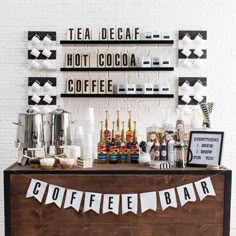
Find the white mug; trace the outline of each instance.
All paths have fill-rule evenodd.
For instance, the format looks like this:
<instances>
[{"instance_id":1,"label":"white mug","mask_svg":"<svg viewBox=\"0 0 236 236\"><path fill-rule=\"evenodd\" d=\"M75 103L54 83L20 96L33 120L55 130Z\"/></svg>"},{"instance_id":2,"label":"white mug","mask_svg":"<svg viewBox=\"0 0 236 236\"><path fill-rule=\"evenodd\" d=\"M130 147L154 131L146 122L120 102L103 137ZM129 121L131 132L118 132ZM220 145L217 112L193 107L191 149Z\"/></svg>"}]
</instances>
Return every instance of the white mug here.
<instances>
[{"instance_id":1,"label":"white mug","mask_svg":"<svg viewBox=\"0 0 236 236\"><path fill-rule=\"evenodd\" d=\"M43 87L45 92L46 91L47 92L51 90L53 86L52 85L50 81L47 81L44 85Z\"/></svg>"},{"instance_id":2,"label":"white mug","mask_svg":"<svg viewBox=\"0 0 236 236\"><path fill-rule=\"evenodd\" d=\"M203 99L204 98L200 95L196 95L192 98L195 100L200 103Z\"/></svg>"},{"instance_id":3,"label":"white mug","mask_svg":"<svg viewBox=\"0 0 236 236\"><path fill-rule=\"evenodd\" d=\"M191 101L191 97L187 96L189 95L185 95L180 99L183 101L187 104Z\"/></svg>"},{"instance_id":4,"label":"white mug","mask_svg":"<svg viewBox=\"0 0 236 236\"><path fill-rule=\"evenodd\" d=\"M192 67L192 63L187 59L186 59L182 62L182 66L186 67L184 68L188 68Z\"/></svg>"},{"instance_id":5,"label":"white mug","mask_svg":"<svg viewBox=\"0 0 236 236\"><path fill-rule=\"evenodd\" d=\"M43 99L43 101L44 101L49 104L52 102L53 98L47 95L45 95Z\"/></svg>"},{"instance_id":6,"label":"white mug","mask_svg":"<svg viewBox=\"0 0 236 236\"><path fill-rule=\"evenodd\" d=\"M182 38L183 43L187 45L190 43L191 43L191 39L189 35L188 34L184 34L186 35Z\"/></svg>"},{"instance_id":7,"label":"white mug","mask_svg":"<svg viewBox=\"0 0 236 236\"><path fill-rule=\"evenodd\" d=\"M31 99L33 101L37 104L39 103L41 99L38 95L34 94Z\"/></svg>"},{"instance_id":8,"label":"white mug","mask_svg":"<svg viewBox=\"0 0 236 236\"><path fill-rule=\"evenodd\" d=\"M50 64L49 60L45 59L47 60L43 60L42 64L43 68L48 69L52 68L51 67L51 62Z\"/></svg>"},{"instance_id":9,"label":"white mug","mask_svg":"<svg viewBox=\"0 0 236 236\"><path fill-rule=\"evenodd\" d=\"M49 46L50 45L52 41L50 36L48 35L46 35L43 39L42 41L44 45Z\"/></svg>"},{"instance_id":10,"label":"white mug","mask_svg":"<svg viewBox=\"0 0 236 236\"><path fill-rule=\"evenodd\" d=\"M40 54L40 51L35 48L33 48L30 53L32 54L30 55L36 56L34 57L38 58Z\"/></svg>"},{"instance_id":11,"label":"white mug","mask_svg":"<svg viewBox=\"0 0 236 236\"><path fill-rule=\"evenodd\" d=\"M189 91L190 87L190 83L187 81L185 81L181 86L182 90L187 91L185 92Z\"/></svg>"},{"instance_id":12,"label":"white mug","mask_svg":"<svg viewBox=\"0 0 236 236\"><path fill-rule=\"evenodd\" d=\"M203 41L202 35L200 33L195 37L194 41L197 45L201 45Z\"/></svg>"},{"instance_id":13,"label":"white mug","mask_svg":"<svg viewBox=\"0 0 236 236\"><path fill-rule=\"evenodd\" d=\"M40 66L39 62L35 59L36 60L32 60L31 65L31 67L35 69L39 69L40 67Z\"/></svg>"},{"instance_id":14,"label":"white mug","mask_svg":"<svg viewBox=\"0 0 236 236\"><path fill-rule=\"evenodd\" d=\"M200 68L201 68L203 64L201 59L196 59L193 64L195 66L193 67Z\"/></svg>"},{"instance_id":15,"label":"white mug","mask_svg":"<svg viewBox=\"0 0 236 236\"><path fill-rule=\"evenodd\" d=\"M35 81L32 85L32 90L36 92L40 90L41 86L40 87L40 82L39 81Z\"/></svg>"},{"instance_id":16,"label":"white mug","mask_svg":"<svg viewBox=\"0 0 236 236\"><path fill-rule=\"evenodd\" d=\"M42 54L48 58L51 56L52 52L50 50L46 49L44 49L42 53Z\"/></svg>"},{"instance_id":17,"label":"white mug","mask_svg":"<svg viewBox=\"0 0 236 236\"><path fill-rule=\"evenodd\" d=\"M51 109L47 106L45 106L42 108L42 112L45 114L47 114L51 112Z\"/></svg>"},{"instance_id":18,"label":"white mug","mask_svg":"<svg viewBox=\"0 0 236 236\"><path fill-rule=\"evenodd\" d=\"M201 49L197 48L198 49L195 49L193 53L199 57L200 58L204 53Z\"/></svg>"},{"instance_id":19,"label":"white mug","mask_svg":"<svg viewBox=\"0 0 236 236\"><path fill-rule=\"evenodd\" d=\"M36 46L40 44L41 40L40 42L40 38L37 34L33 36L31 40L32 44Z\"/></svg>"},{"instance_id":20,"label":"white mug","mask_svg":"<svg viewBox=\"0 0 236 236\"><path fill-rule=\"evenodd\" d=\"M34 110L34 111L39 113L40 111L39 107L37 106L32 106L31 109Z\"/></svg>"},{"instance_id":21,"label":"white mug","mask_svg":"<svg viewBox=\"0 0 236 236\"><path fill-rule=\"evenodd\" d=\"M195 88L193 89L199 91L203 89L203 86L201 81L199 80L194 84L193 88Z\"/></svg>"},{"instance_id":22,"label":"white mug","mask_svg":"<svg viewBox=\"0 0 236 236\"><path fill-rule=\"evenodd\" d=\"M191 51L187 48L185 48L180 52L183 52L181 53L187 57L189 57L191 55Z\"/></svg>"}]
</instances>

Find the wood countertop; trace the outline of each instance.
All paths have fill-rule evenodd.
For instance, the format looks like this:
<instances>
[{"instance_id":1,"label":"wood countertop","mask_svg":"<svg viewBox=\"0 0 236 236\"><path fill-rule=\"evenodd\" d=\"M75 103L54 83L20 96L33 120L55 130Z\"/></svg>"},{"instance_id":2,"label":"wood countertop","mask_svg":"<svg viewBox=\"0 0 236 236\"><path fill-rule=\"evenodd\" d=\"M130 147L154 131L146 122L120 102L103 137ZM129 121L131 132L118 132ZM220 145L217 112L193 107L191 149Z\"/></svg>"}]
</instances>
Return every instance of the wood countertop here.
<instances>
[{"instance_id":1,"label":"wood countertop","mask_svg":"<svg viewBox=\"0 0 236 236\"><path fill-rule=\"evenodd\" d=\"M71 169L52 168L52 170L36 169L29 167L31 165L21 166L16 163L13 164L4 171L7 172L13 172L21 174L78 174L158 174L162 174L160 175L167 174L218 174L222 172L231 172L231 170L225 168L218 170L209 170L204 167L197 167L175 168L166 169L164 170L154 169L148 166L143 165L126 163L127 164L94 164L92 168L81 168L76 166Z\"/></svg>"}]
</instances>

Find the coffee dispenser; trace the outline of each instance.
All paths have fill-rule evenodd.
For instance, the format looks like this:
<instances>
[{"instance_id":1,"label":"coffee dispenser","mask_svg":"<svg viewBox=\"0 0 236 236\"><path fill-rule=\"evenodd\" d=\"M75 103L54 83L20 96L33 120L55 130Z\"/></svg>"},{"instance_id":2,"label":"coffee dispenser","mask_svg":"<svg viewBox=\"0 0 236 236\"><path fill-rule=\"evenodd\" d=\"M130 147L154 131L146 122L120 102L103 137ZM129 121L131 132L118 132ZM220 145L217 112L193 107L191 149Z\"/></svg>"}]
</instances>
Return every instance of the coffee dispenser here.
<instances>
[{"instance_id":1,"label":"coffee dispenser","mask_svg":"<svg viewBox=\"0 0 236 236\"><path fill-rule=\"evenodd\" d=\"M43 115L31 109L30 109L25 113L20 113L18 116L18 122L14 122L15 125L17 125L16 144L17 149L18 147L18 163L22 163L22 159L23 155L26 155L30 157L34 157L35 156L35 152L34 150L38 148L44 148L44 140L43 119Z\"/></svg>"},{"instance_id":2,"label":"coffee dispenser","mask_svg":"<svg viewBox=\"0 0 236 236\"><path fill-rule=\"evenodd\" d=\"M52 117L50 117L50 123L49 121L51 133L50 138L50 145L51 145L55 146L56 150L56 154L63 154L64 148L62 148L66 145L71 145L72 143L71 124L71 117L70 113L66 111L59 107L58 108L50 113L48 114Z\"/></svg>"}]
</instances>

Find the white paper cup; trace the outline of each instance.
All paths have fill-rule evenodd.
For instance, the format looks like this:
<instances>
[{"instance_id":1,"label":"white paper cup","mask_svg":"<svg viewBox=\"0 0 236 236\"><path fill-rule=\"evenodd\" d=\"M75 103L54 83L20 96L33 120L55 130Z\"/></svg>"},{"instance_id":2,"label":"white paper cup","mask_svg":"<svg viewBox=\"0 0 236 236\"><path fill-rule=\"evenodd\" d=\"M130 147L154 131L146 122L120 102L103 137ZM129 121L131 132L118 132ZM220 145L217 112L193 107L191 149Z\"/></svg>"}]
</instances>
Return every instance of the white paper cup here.
<instances>
[{"instance_id":1,"label":"white paper cup","mask_svg":"<svg viewBox=\"0 0 236 236\"><path fill-rule=\"evenodd\" d=\"M180 99L183 101L187 104L191 101L191 97L187 96L189 95L185 95Z\"/></svg>"},{"instance_id":2,"label":"white paper cup","mask_svg":"<svg viewBox=\"0 0 236 236\"><path fill-rule=\"evenodd\" d=\"M191 55L191 51L187 48L185 48L180 52L183 52L181 53L187 57L189 57Z\"/></svg>"},{"instance_id":3,"label":"white paper cup","mask_svg":"<svg viewBox=\"0 0 236 236\"><path fill-rule=\"evenodd\" d=\"M201 49L197 48L199 49L195 49L193 53L199 57L200 58L204 53Z\"/></svg>"},{"instance_id":4,"label":"white paper cup","mask_svg":"<svg viewBox=\"0 0 236 236\"><path fill-rule=\"evenodd\" d=\"M41 99L38 95L34 94L31 99L33 101L37 104L39 103Z\"/></svg>"},{"instance_id":5,"label":"white paper cup","mask_svg":"<svg viewBox=\"0 0 236 236\"><path fill-rule=\"evenodd\" d=\"M35 59L36 60L32 60L31 65L31 67L35 69L39 69L40 67L40 66L39 62Z\"/></svg>"},{"instance_id":6,"label":"white paper cup","mask_svg":"<svg viewBox=\"0 0 236 236\"><path fill-rule=\"evenodd\" d=\"M45 97L44 95L43 101L47 102L49 104L52 102L53 98L47 95Z\"/></svg>"},{"instance_id":7,"label":"white paper cup","mask_svg":"<svg viewBox=\"0 0 236 236\"><path fill-rule=\"evenodd\" d=\"M50 50L46 49L44 49L42 53L42 54L48 58L51 56L52 52Z\"/></svg>"},{"instance_id":8,"label":"white paper cup","mask_svg":"<svg viewBox=\"0 0 236 236\"><path fill-rule=\"evenodd\" d=\"M186 59L182 62L182 66L186 68L191 68L192 67L192 63L187 59Z\"/></svg>"},{"instance_id":9,"label":"white paper cup","mask_svg":"<svg viewBox=\"0 0 236 236\"><path fill-rule=\"evenodd\" d=\"M41 86L40 87L40 82L36 81L32 84L32 90L36 92L40 90Z\"/></svg>"},{"instance_id":10,"label":"white paper cup","mask_svg":"<svg viewBox=\"0 0 236 236\"><path fill-rule=\"evenodd\" d=\"M44 87L44 91L49 92L53 87L50 82L51 81L48 81L44 84L43 89Z\"/></svg>"},{"instance_id":11,"label":"white paper cup","mask_svg":"<svg viewBox=\"0 0 236 236\"><path fill-rule=\"evenodd\" d=\"M42 41L44 45L49 46L51 45L52 41L50 36L48 35L46 35L43 39Z\"/></svg>"},{"instance_id":12,"label":"white paper cup","mask_svg":"<svg viewBox=\"0 0 236 236\"><path fill-rule=\"evenodd\" d=\"M33 38L31 40L32 44L36 46L40 44L41 43L40 38L38 35L37 35L33 36Z\"/></svg>"},{"instance_id":13,"label":"white paper cup","mask_svg":"<svg viewBox=\"0 0 236 236\"><path fill-rule=\"evenodd\" d=\"M191 39L189 35L187 34L182 38L182 42L187 45L191 43L192 40Z\"/></svg>"},{"instance_id":14,"label":"white paper cup","mask_svg":"<svg viewBox=\"0 0 236 236\"><path fill-rule=\"evenodd\" d=\"M34 56L34 57L38 58L40 54L40 51L35 48L33 48L30 53L32 53L30 54Z\"/></svg>"},{"instance_id":15,"label":"white paper cup","mask_svg":"<svg viewBox=\"0 0 236 236\"><path fill-rule=\"evenodd\" d=\"M203 99L204 98L200 95L196 95L192 98L195 100L200 103Z\"/></svg>"}]
</instances>

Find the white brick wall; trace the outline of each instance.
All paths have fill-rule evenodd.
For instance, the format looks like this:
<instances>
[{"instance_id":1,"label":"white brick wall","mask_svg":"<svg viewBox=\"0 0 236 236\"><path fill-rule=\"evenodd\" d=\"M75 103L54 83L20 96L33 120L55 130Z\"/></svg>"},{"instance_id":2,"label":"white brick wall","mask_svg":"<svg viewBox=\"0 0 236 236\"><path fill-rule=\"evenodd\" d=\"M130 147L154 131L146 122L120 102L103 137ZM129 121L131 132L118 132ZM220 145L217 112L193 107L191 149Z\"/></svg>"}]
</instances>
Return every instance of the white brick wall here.
<instances>
[{"instance_id":1,"label":"white brick wall","mask_svg":"<svg viewBox=\"0 0 236 236\"><path fill-rule=\"evenodd\" d=\"M208 29L208 70L203 72L197 72L192 75L204 75L208 76L209 94L209 100L216 102L216 108L213 114L213 126L226 132L223 159L223 163L234 169L236 162L235 156L236 148L234 144L236 140L235 130L235 118L236 112L233 100L234 89L236 85L234 63L236 56L236 45L235 41L236 33L235 23L236 19L236 2L232 0L225 1L219 0L190 0L186 1L160 0L128 0L124 1L106 0L88 1L78 0L49 0L45 1L29 0L0 0L0 92L1 96L0 109L0 143L1 157L0 162L2 170L16 160L14 145L15 129L11 122L17 119L17 113L24 111L27 103L27 76L56 76L58 80L58 94L64 91L65 78L70 77L92 76L96 78L96 74L85 74L50 72L43 72L37 73L28 70L26 57L27 53L27 30L55 30L59 39L65 38L66 27L86 26L95 27L123 26L138 27L148 30L172 31L176 34L179 29ZM97 121L103 119L105 110L115 111L119 106L122 112L121 118L127 120L126 110L132 109L134 118L138 121L140 138L144 137L145 127L153 123L162 123L162 110L167 107L174 108L176 104L176 100L160 100L156 99L144 100L139 99L135 100L101 99L58 99L59 103L63 105L69 110L73 111L73 117L80 120L80 115L86 107L91 106L95 108ZM145 73L100 73L99 77L110 77L117 81L139 81L143 79L153 81L158 77L170 79L173 89L177 81L177 77L192 74L188 72L179 71L178 67L175 72ZM236 235L236 193L235 189L236 185L233 181L231 235ZM3 235L4 226L3 203L3 184L0 183L0 225L1 229L0 235ZM172 57L172 61L176 62L176 45L172 48L153 48ZM58 68L63 64L63 55L66 49L58 47ZM142 46L140 50L148 52L152 48ZM113 120L114 115L110 114Z\"/></svg>"}]
</instances>

